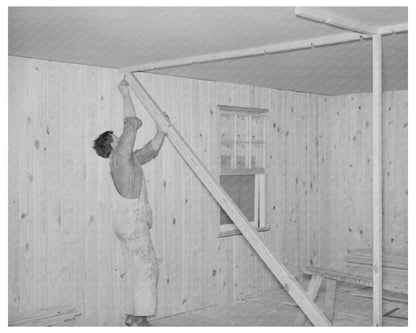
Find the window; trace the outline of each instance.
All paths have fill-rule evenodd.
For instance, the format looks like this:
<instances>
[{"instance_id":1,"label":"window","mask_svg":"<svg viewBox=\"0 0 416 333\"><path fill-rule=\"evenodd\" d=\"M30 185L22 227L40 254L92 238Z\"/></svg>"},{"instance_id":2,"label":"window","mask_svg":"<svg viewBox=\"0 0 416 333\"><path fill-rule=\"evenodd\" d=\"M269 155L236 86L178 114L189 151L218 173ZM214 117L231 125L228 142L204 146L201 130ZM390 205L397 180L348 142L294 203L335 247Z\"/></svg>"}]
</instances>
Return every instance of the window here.
<instances>
[{"instance_id":1,"label":"window","mask_svg":"<svg viewBox=\"0 0 416 333\"><path fill-rule=\"evenodd\" d=\"M267 110L263 109L238 107L219 105L220 117L220 161L221 165L220 184L254 227L259 229L265 227L265 118ZM221 207L220 218L220 232L225 232L238 230L223 209Z\"/></svg>"}]
</instances>

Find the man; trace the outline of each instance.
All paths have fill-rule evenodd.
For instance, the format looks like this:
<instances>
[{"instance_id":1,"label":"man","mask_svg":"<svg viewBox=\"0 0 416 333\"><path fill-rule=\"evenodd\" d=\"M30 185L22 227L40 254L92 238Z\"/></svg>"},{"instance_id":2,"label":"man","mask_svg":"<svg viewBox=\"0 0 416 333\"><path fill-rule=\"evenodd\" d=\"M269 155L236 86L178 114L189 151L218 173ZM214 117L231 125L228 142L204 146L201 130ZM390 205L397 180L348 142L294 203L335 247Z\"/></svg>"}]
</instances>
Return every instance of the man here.
<instances>
[{"instance_id":1,"label":"man","mask_svg":"<svg viewBox=\"0 0 416 333\"><path fill-rule=\"evenodd\" d=\"M152 212L148 204L146 184L142 165L156 157L164 141L165 134L158 126L156 136L140 149L133 151L137 131L142 125L142 121L136 117L134 106L131 99L127 81L122 80L118 86L122 96L124 105L124 128L121 137L115 136L112 131L107 131L101 134L94 142L93 148L99 156L110 159L111 176L118 194L125 199L138 199L138 207L137 201L120 199L116 194L118 202L117 206L119 210L116 214L117 219L113 221L114 231L121 242L127 261L126 274L128 282L131 282L133 313L126 316L125 325L130 326L150 326L147 317L155 314L156 306L158 271L157 261L149 230L152 225Z\"/></svg>"}]
</instances>

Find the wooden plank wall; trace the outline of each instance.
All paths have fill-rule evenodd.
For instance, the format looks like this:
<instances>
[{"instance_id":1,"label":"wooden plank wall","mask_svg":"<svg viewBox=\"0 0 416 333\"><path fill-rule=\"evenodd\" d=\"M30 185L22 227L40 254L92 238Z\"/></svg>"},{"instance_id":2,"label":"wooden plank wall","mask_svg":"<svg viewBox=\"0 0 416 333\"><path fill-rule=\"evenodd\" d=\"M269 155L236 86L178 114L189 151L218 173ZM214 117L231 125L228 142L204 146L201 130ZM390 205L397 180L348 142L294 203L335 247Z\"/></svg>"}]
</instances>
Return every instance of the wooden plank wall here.
<instances>
[{"instance_id":1,"label":"wooden plank wall","mask_svg":"<svg viewBox=\"0 0 416 333\"><path fill-rule=\"evenodd\" d=\"M342 268L344 255L351 249L361 247L371 247L372 243L372 117L372 94L356 94L333 97L325 97L326 101L320 120L320 134L323 144L321 166L323 174L320 198L321 234L323 238L321 244L323 253L327 253L327 257L322 259L326 266ZM383 251L407 254L408 236L407 223L408 194L407 167L408 91L383 92L382 127L382 141L383 207Z\"/></svg>"},{"instance_id":2,"label":"wooden plank wall","mask_svg":"<svg viewBox=\"0 0 416 333\"><path fill-rule=\"evenodd\" d=\"M109 175L108 160L99 158L91 148L92 142L100 132L111 129L120 134L122 127L122 102L116 85L122 77L117 70L14 57L9 57L9 311L14 312L70 303L82 311L81 325L120 325L129 305L125 263L121 247L112 230L112 222L122 211ZM261 107L269 109L266 131L267 145L266 158L266 220L272 230L259 234L271 250L299 278L302 265L335 265L340 256L331 247L344 251L346 246L364 244L366 239L371 240L366 189L346 186L364 174L366 187L371 176L365 157L370 155L368 126L362 113L347 114L347 105L361 105L363 110L371 109L371 98L360 94L354 102L347 97L334 98L227 83L196 80L140 73L139 79L212 172L219 175L218 104ZM243 298L252 293L280 287L242 236L218 238L219 212L217 205L167 140L157 159L144 166L149 193L149 201L154 213L154 225L151 231L160 267L158 306L157 316L165 316ZM407 128L404 91L385 95L391 106L391 124L389 177L386 181L386 215L395 221L386 227L397 248L406 239L407 211L399 194L408 185L404 176ZM137 137L136 146L142 145L154 135L154 124L139 102L134 98L138 116L145 122ZM361 130L361 134L348 145L345 137ZM349 216L355 216L350 233L346 227ZM353 202L346 201L344 191L354 198ZM355 161L350 171L347 167L350 159ZM397 144L402 150L393 149Z\"/></svg>"}]
</instances>

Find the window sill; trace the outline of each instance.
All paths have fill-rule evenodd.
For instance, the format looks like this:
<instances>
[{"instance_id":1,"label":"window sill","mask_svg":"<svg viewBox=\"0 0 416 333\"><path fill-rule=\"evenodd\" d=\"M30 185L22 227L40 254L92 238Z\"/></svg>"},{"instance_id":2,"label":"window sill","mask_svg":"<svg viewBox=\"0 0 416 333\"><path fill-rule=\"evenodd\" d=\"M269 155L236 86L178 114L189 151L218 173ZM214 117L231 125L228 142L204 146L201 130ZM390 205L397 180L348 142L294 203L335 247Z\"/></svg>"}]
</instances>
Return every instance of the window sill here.
<instances>
[{"instance_id":1,"label":"window sill","mask_svg":"<svg viewBox=\"0 0 416 333\"><path fill-rule=\"evenodd\" d=\"M242 234L238 229L236 230L224 231L220 231L218 234L218 238L227 237L231 236L242 235ZM272 227L268 226L266 227L255 228L257 232L263 232L270 231Z\"/></svg>"}]
</instances>

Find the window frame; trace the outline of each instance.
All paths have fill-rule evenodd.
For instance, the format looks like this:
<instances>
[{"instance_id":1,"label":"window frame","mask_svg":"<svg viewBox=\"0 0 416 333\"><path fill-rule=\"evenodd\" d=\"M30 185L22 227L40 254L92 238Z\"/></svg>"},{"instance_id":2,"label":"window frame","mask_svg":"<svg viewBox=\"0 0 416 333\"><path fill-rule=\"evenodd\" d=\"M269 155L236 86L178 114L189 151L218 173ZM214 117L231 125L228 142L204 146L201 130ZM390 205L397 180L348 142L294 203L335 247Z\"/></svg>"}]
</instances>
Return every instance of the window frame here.
<instances>
[{"instance_id":1,"label":"window frame","mask_svg":"<svg viewBox=\"0 0 416 333\"><path fill-rule=\"evenodd\" d=\"M221 176L232 175L253 175L255 178L254 201L254 221L249 221L254 228L258 231L262 231L271 230L266 225L265 219L266 209L266 188L265 183L266 172L265 168L266 156L266 116L269 111L265 109L246 107L241 107L225 105L218 105L219 121L218 120L219 156L219 184ZM222 114L231 114L233 117L233 136L232 140L223 140L222 135ZM232 144L232 156L230 160L230 167L223 168L221 161L222 144L228 142ZM262 138L252 141L252 116L262 118ZM219 227L219 237L241 234L237 227L233 224L224 224L218 223ZM261 167L252 167L252 144L262 144L262 154ZM238 143L243 143L248 145L246 153L245 168L237 168L237 147ZM241 115L247 117L246 124L246 138L243 140L237 140L237 119Z\"/></svg>"}]
</instances>

